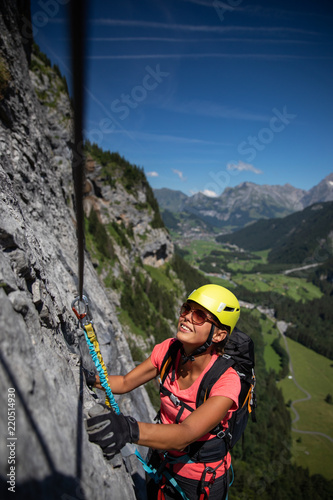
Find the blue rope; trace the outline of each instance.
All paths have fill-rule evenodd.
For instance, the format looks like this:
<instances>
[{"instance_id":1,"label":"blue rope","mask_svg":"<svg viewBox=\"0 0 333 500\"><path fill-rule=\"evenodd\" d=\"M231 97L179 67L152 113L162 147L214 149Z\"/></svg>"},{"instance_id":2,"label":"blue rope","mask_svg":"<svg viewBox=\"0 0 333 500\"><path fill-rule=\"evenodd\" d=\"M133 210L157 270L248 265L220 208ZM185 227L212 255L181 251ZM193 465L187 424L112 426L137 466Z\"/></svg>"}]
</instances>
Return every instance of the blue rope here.
<instances>
[{"instance_id":1,"label":"blue rope","mask_svg":"<svg viewBox=\"0 0 333 500\"><path fill-rule=\"evenodd\" d=\"M110 403L115 412L119 415L121 413L118 405L116 402L110 387L107 380L102 366L99 360L93 344L90 340L85 330L84 331L85 337L87 342L90 353L94 362L100 378L100 382L102 386L105 390Z\"/></svg>"},{"instance_id":2,"label":"blue rope","mask_svg":"<svg viewBox=\"0 0 333 500\"><path fill-rule=\"evenodd\" d=\"M159 475L156 468L153 467L148 464L142 457L139 451L136 448L135 453L135 454L141 463L142 465L144 470L154 479L155 483L159 483L162 478L162 475Z\"/></svg>"},{"instance_id":3,"label":"blue rope","mask_svg":"<svg viewBox=\"0 0 333 500\"><path fill-rule=\"evenodd\" d=\"M228 488L229 490L230 486L232 486L234 479L234 473L232 465L232 464L231 462L230 467L232 474L231 482L229 484ZM225 499L226 500L228 500L228 491Z\"/></svg>"},{"instance_id":4,"label":"blue rope","mask_svg":"<svg viewBox=\"0 0 333 500\"><path fill-rule=\"evenodd\" d=\"M137 457L140 461L144 469L154 480L157 484L161 481L162 477L155 468L151 466L143 459L138 450L136 450L135 453ZM163 472L164 475L172 485L178 492L184 500L189 500L189 499L179 485L175 479L165 468Z\"/></svg>"},{"instance_id":5,"label":"blue rope","mask_svg":"<svg viewBox=\"0 0 333 500\"><path fill-rule=\"evenodd\" d=\"M232 463L230 463L230 467L232 474L232 478L230 484L229 482L229 487L232 486L232 485L234 481L234 471L232 465Z\"/></svg>"}]
</instances>

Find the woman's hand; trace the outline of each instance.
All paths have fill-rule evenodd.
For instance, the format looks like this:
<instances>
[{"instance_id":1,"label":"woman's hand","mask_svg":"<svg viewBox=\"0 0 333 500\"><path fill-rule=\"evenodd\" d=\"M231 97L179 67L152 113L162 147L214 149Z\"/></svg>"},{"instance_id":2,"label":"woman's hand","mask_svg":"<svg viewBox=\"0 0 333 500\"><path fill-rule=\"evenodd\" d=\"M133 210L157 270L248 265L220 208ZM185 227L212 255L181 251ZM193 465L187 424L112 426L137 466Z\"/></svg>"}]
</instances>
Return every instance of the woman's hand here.
<instances>
[{"instance_id":1,"label":"woman's hand","mask_svg":"<svg viewBox=\"0 0 333 500\"><path fill-rule=\"evenodd\" d=\"M108 459L110 459L124 447L126 443L131 443L139 441L139 427L137 421L131 416L118 415L104 406L105 405L96 404L89 412L90 418L87 419L86 426L90 441L98 445L102 448L104 456Z\"/></svg>"}]
</instances>

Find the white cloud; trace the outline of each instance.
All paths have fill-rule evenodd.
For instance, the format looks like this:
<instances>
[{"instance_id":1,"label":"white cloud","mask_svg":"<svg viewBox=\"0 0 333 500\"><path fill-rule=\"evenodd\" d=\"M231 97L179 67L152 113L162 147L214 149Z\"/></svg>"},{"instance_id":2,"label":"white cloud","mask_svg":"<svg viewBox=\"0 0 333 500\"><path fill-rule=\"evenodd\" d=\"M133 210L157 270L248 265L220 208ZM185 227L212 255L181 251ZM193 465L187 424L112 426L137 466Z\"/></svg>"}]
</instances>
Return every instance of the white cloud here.
<instances>
[{"instance_id":1,"label":"white cloud","mask_svg":"<svg viewBox=\"0 0 333 500\"><path fill-rule=\"evenodd\" d=\"M146 172L146 176L149 177L158 177L159 175L156 171L152 171L150 172Z\"/></svg>"},{"instance_id":2,"label":"white cloud","mask_svg":"<svg viewBox=\"0 0 333 500\"><path fill-rule=\"evenodd\" d=\"M227 25L209 25L187 24L175 24L168 22L162 23L164 22L133 20L124 20L105 18L100 18L92 19L90 22L95 25L104 26L111 26L135 28L136 27L162 30L163 29L171 31L220 33L246 33L261 33L276 34L278 35L287 33L298 34L319 34L318 32L305 29L283 26L285 25L275 26L261 26ZM62 22L64 21L59 19L50 21L54 22ZM245 58L248 54L242 54Z\"/></svg>"},{"instance_id":3,"label":"white cloud","mask_svg":"<svg viewBox=\"0 0 333 500\"><path fill-rule=\"evenodd\" d=\"M129 131L125 130L118 130L116 129L111 132L114 134L126 134L133 138L137 141L145 141L163 143L184 144L197 145L195 144L201 145L226 146L224 145L230 146L230 143L215 141L211 141L188 137L175 136L171 135L161 134L157 134L142 132L134 130Z\"/></svg>"},{"instance_id":4,"label":"white cloud","mask_svg":"<svg viewBox=\"0 0 333 500\"><path fill-rule=\"evenodd\" d=\"M214 198L218 197L218 194L215 192L211 190L205 189L205 190L200 192L203 192L201 193L208 197Z\"/></svg>"},{"instance_id":5,"label":"white cloud","mask_svg":"<svg viewBox=\"0 0 333 500\"><path fill-rule=\"evenodd\" d=\"M187 180L186 179L183 175L183 172L176 169L172 169L173 173L176 173L174 174L178 175L179 179L183 181Z\"/></svg>"},{"instance_id":6,"label":"white cloud","mask_svg":"<svg viewBox=\"0 0 333 500\"><path fill-rule=\"evenodd\" d=\"M307 54L305 55L285 53L276 54L270 53L224 53L210 52L206 53L194 52L182 53L178 52L176 53L156 53L134 54L114 54L92 55L87 55L86 58L90 60L131 60L154 59L205 59L209 58L218 59L253 59L273 61L274 60L280 61L289 60L300 60L318 57ZM331 60L330 56L322 55L321 59Z\"/></svg>"},{"instance_id":7,"label":"white cloud","mask_svg":"<svg viewBox=\"0 0 333 500\"><path fill-rule=\"evenodd\" d=\"M192 114L217 118L235 119L267 122L270 117L269 115L259 114L241 108L233 107L233 108L225 105L221 105L213 101L199 100L195 99L187 102L178 103L170 105L168 102L167 109L176 112L184 114Z\"/></svg>"},{"instance_id":8,"label":"white cloud","mask_svg":"<svg viewBox=\"0 0 333 500\"><path fill-rule=\"evenodd\" d=\"M250 171L256 174L262 174L264 173L260 170L256 168L251 164L250 164L240 161L239 160L237 164L233 163L229 163L227 166L227 170L232 171L230 170L245 171Z\"/></svg>"}]
</instances>

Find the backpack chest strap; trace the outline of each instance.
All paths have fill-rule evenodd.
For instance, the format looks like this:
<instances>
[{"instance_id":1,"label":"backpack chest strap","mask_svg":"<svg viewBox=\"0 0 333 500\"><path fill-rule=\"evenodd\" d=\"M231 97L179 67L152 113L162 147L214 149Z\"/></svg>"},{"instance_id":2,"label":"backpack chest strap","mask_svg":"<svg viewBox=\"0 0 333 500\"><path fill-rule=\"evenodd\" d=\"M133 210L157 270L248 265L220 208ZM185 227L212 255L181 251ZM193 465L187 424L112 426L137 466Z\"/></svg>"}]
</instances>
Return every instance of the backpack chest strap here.
<instances>
[{"instance_id":1,"label":"backpack chest strap","mask_svg":"<svg viewBox=\"0 0 333 500\"><path fill-rule=\"evenodd\" d=\"M174 406L179 407L179 411L174 422L178 424L183 413L184 409L186 409L191 412L195 411L194 410L194 409L182 401L177 398L171 391L164 387L161 382L160 387L160 391L163 395L168 396L171 401L174 405Z\"/></svg>"}]
</instances>

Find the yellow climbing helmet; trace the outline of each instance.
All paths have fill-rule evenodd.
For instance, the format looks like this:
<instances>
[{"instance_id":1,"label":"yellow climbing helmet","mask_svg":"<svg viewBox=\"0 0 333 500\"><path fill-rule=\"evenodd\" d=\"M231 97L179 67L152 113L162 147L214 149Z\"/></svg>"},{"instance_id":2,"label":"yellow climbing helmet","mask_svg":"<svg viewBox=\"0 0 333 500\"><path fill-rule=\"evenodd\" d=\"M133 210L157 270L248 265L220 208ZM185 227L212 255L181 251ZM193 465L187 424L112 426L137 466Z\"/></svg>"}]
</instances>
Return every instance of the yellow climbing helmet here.
<instances>
[{"instance_id":1,"label":"yellow climbing helmet","mask_svg":"<svg viewBox=\"0 0 333 500\"><path fill-rule=\"evenodd\" d=\"M213 284L209 284L200 287L192 292L187 299L198 303L214 315L222 325L230 326L230 333L232 332L240 316L240 305L235 295L227 289L221 286Z\"/></svg>"}]
</instances>

